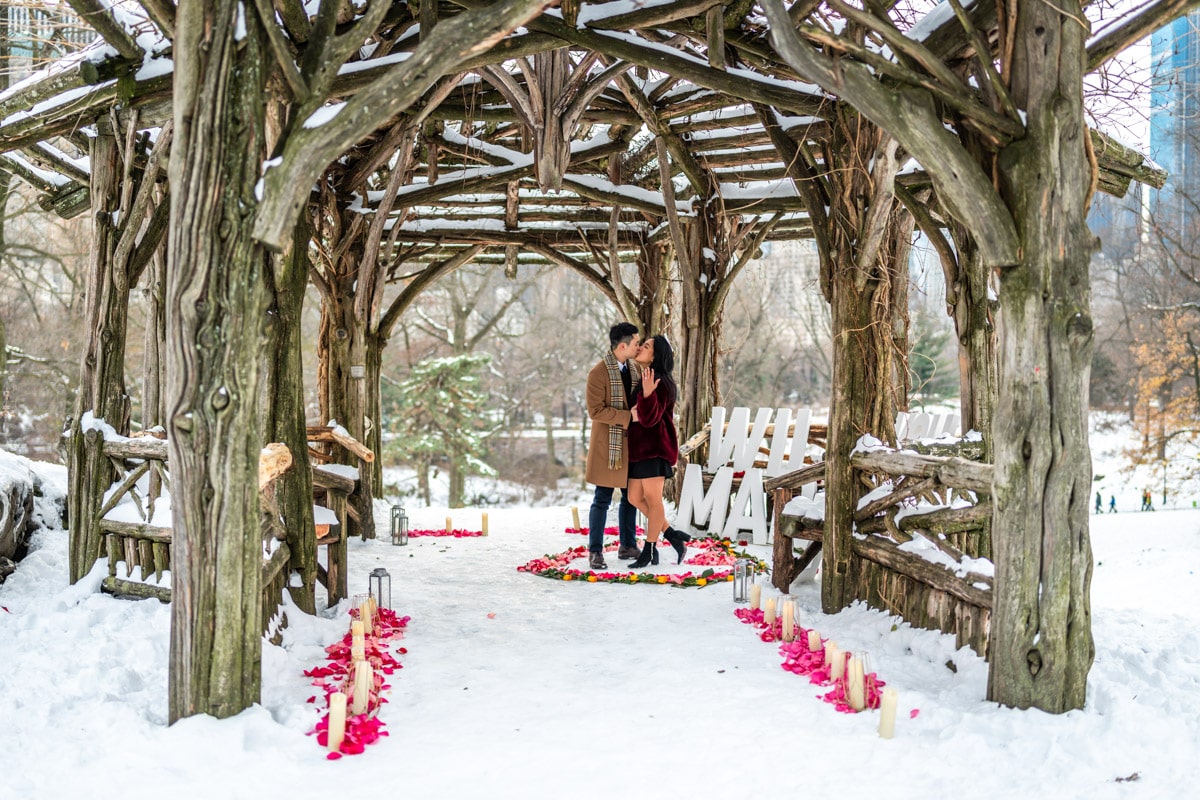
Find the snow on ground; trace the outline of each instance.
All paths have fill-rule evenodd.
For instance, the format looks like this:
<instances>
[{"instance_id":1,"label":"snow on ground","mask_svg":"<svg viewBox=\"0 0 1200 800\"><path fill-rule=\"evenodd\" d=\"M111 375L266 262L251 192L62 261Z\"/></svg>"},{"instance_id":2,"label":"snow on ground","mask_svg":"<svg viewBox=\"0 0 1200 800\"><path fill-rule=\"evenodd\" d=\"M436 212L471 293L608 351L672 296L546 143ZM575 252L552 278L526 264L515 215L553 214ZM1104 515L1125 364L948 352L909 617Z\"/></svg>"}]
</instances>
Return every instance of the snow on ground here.
<instances>
[{"instance_id":1,"label":"snow on ground","mask_svg":"<svg viewBox=\"0 0 1200 800\"><path fill-rule=\"evenodd\" d=\"M381 714L391 735L361 755L329 762L308 732L318 718L303 670L324 663L321 649L348 629L347 604L314 618L291 612L283 646L264 650L262 703L227 721L198 716L166 727L170 607L151 601L116 600L95 592L99 576L68 587L66 532L37 533L29 556L0 591L0 752L7 753L0 798L71 799L103 793L135 798L391 797L514 798L688 795L733 798L847 792L864 796L1005 798L1047 794L1075 799L1189 797L1200 775L1200 510L1093 515L1093 622L1097 653L1085 710L1059 715L1001 708L986 701L986 664L969 650L955 650L952 637L911 629L894 618L858 605L831 617L819 614L819 583L808 573L795 587L803 624L871 656L871 667L901 695L895 740L876 737L877 712L843 716L816 697L822 690L781 669L778 653L735 618L728 584L702 588L557 582L515 571L527 559L583 543L585 537L563 533L571 513L564 507L489 509L489 538L415 538L403 549L381 540L350 542L351 591L365 591L369 571L381 565L392 574L393 606L412 617L392 690ZM459 528L478 528L479 510L409 507L413 528L443 528L448 513Z\"/></svg>"}]
</instances>

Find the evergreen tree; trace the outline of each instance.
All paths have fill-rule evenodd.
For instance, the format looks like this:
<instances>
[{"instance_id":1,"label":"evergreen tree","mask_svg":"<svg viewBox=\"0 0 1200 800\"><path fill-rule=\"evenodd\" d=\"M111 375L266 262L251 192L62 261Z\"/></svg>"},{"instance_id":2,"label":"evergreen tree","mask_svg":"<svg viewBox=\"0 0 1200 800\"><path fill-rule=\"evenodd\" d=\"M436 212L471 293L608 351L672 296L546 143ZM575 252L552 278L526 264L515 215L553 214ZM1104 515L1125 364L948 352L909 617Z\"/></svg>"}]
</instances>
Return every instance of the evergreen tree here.
<instances>
[{"instance_id":1,"label":"evergreen tree","mask_svg":"<svg viewBox=\"0 0 1200 800\"><path fill-rule=\"evenodd\" d=\"M959 390L959 375L952 355L954 344L951 328L942 321L936 319L927 311L919 309L912 314L910 331L912 346L908 361L912 385L911 397L914 402L923 403L945 399L955 396Z\"/></svg>"},{"instance_id":2,"label":"evergreen tree","mask_svg":"<svg viewBox=\"0 0 1200 800\"><path fill-rule=\"evenodd\" d=\"M467 474L494 475L495 471L483 459L487 438L497 430L497 425L487 417L488 395L480 388L480 374L492 359L488 354L469 353L450 357L426 360L415 365L407 378L396 387L393 419L390 428L394 436L388 447L393 457L416 468L419 488L426 505L431 502L429 475L435 464L443 459L448 462L450 507L462 507L464 498L465 478Z\"/></svg>"}]
</instances>

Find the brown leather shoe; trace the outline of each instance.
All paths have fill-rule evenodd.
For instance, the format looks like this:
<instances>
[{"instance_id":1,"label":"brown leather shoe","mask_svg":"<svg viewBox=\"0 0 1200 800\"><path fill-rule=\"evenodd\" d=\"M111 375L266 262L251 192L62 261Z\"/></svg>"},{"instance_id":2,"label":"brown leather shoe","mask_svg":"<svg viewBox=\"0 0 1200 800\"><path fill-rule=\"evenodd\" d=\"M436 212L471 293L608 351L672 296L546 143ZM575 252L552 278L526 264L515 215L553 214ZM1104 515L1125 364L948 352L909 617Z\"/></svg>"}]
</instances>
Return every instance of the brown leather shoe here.
<instances>
[{"instance_id":1,"label":"brown leather shoe","mask_svg":"<svg viewBox=\"0 0 1200 800\"><path fill-rule=\"evenodd\" d=\"M625 560L635 559L639 556L640 552L639 548L635 546L632 547L620 546L618 550L618 559Z\"/></svg>"},{"instance_id":2,"label":"brown leather shoe","mask_svg":"<svg viewBox=\"0 0 1200 800\"><path fill-rule=\"evenodd\" d=\"M600 570L607 569L607 565L601 552L589 552L589 568L593 570Z\"/></svg>"}]
</instances>

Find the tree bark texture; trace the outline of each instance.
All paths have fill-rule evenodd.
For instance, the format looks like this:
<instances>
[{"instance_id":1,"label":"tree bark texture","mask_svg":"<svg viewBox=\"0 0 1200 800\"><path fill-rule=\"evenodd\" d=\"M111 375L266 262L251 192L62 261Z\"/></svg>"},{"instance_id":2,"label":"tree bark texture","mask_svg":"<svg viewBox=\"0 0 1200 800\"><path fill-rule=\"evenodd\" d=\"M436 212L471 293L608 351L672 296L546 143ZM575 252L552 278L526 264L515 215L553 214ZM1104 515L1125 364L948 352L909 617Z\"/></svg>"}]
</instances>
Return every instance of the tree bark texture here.
<instances>
[{"instance_id":1,"label":"tree bark texture","mask_svg":"<svg viewBox=\"0 0 1200 800\"><path fill-rule=\"evenodd\" d=\"M1091 463L1087 431L1087 391L1093 342L1089 277L1090 238L1085 220L1091 171L1086 154L1082 91L1086 36L1081 5L1076 0L1058 8L1032 2L1021 3L1016 23L1011 78L1013 99L1027 114L1027 135L999 153L1000 193L1013 214L1021 244L1021 261L1000 276L999 389L994 422L995 442L994 522L996 583L988 698L1006 705L1062 712L1085 705L1087 675L1094 657L1089 596L1092 565L1089 530Z\"/></svg>"},{"instance_id":2,"label":"tree bark texture","mask_svg":"<svg viewBox=\"0 0 1200 800\"><path fill-rule=\"evenodd\" d=\"M669 322L667 308L670 284L668 269L667 249L661 246L646 245L638 250L637 265L640 293L634 301L638 313L636 321L644 338L653 335L667 332ZM614 275L614 285L619 277Z\"/></svg>"},{"instance_id":3,"label":"tree bark texture","mask_svg":"<svg viewBox=\"0 0 1200 800\"><path fill-rule=\"evenodd\" d=\"M258 468L263 439L257 405L268 337L268 256L250 236L256 205L255 188L266 152L264 128L265 36L254 15L244 14L236 0L185 2L178 7L174 56L174 116L177 142L170 162L171 224L167 288L166 401L173 486L173 567L169 699L170 722L202 712L221 718L235 715L260 699L262 545L259 515Z\"/></svg>"},{"instance_id":4,"label":"tree bark texture","mask_svg":"<svg viewBox=\"0 0 1200 800\"><path fill-rule=\"evenodd\" d=\"M722 320L721 306L714 304L717 287L726 265L721 263L717 239L719 222L715 203L710 200L696 216L683 226L681 240L676 246L682 285L680 324L680 351L677 357L679 367L678 384L681 388L681 401L678 405L679 433L684 440L699 431L710 421L713 407L719 402L719 381L716 364Z\"/></svg>"},{"instance_id":5,"label":"tree bark texture","mask_svg":"<svg viewBox=\"0 0 1200 800\"><path fill-rule=\"evenodd\" d=\"M989 296L991 270L984 266L968 230L957 222L951 225L958 254L958 268L953 282L955 294L952 312L958 345L961 395L960 406L962 432L974 430L982 434L985 448L985 460L991 461L992 429L997 378L993 300Z\"/></svg>"},{"instance_id":6,"label":"tree bark texture","mask_svg":"<svg viewBox=\"0 0 1200 800\"><path fill-rule=\"evenodd\" d=\"M290 571L300 576L300 586L287 585L293 600L302 611L315 614L315 587L317 579L317 550L313 511L313 478L308 452L305 409L305 392L302 355L304 349L301 322L308 272L307 256L309 239L308 225L302 224L297 227L292 246L281 255L274 257L274 269L268 272L274 293L270 333L272 342L267 351L279 355L269 362L261 406L269 415L263 426L270 441L284 443L292 455L293 465L275 483L275 497L286 532L290 551Z\"/></svg>"},{"instance_id":7,"label":"tree bark texture","mask_svg":"<svg viewBox=\"0 0 1200 800\"><path fill-rule=\"evenodd\" d=\"M875 126L847 106L841 107L834 123L834 135L825 152L827 194L831 200L828 235L833 273L830 280L832 299L833 357L832 393L826 456L826 517L823 547L822 605L827 614L837 612L854 598L848 578L852 555L853 514L864 491L851 466L850 454L859 438L867 433L887 441L894 441L894 418L898 405L906 402L904 383L897 387L896 375L906 373L904 351L896 349L895 332L907 310L898 308L896 287L907 278L907 255L912 229L911 219L891 194L895 144Z\"/></svg>"},{"instance_id":8,"label":"tree bark texture","mask_svg":"<svg viewBox=\"0 0 1200 800\"><path fill-rule=\"evenodd\" d=\"M143 291L146 305L146 318L144 338L144 353L142 415L142 429L147 430L164 423L164 412L162 399L163 351L165 344L165 267L166 257L164 247L152 257L145 287Z\"/></svg>"},{"instance_id":9,"label":"tree bark texture","mask_svg":"<svg viewBox=\"0 0 1200 800\"><path fill-rule=\"evenodd\" d=\"M105 420L120 434L128 435L130 401L125 389L124 364L128 310L129 281L123 265L113 260L117 234L114 216L120 206L122 170L116 134L108 117L99 118L96 137L91 141L90 158L92 177L90 186L93 223L88 269L86 307L87 340L80 370L79 394L75 406L69 446L69 510L71 519L70 578L73 583L86 575L101 554L103 543L94 518L103 494L114 476L101 450L89 447L79 425L84 412L91 411L94 417Z\"/></svg>"},{"instance_id":10,"label":"tree bark texture","mask_svg":"<svg viewBox=\"0 0 1200 800\"><path fill-rule=\"evenodd\" d=\"M334 265L327 291L322 292L321 317L318 348L321 411L324 422L334 420L348 431L353 438L361 443L366 442L365 407L366 397L365 378L353 378L351 366L366 366L367 321L356 315L354 289L365 230L357 213L342 211L346 218L341 238L332 240L337 244ZM335 446L336 461L359 469L359 490L351 497L359 521L350 520L347 536L374 537L371 482L372 470L355 455L339 446Z\"/></svg>"}]
</instances>

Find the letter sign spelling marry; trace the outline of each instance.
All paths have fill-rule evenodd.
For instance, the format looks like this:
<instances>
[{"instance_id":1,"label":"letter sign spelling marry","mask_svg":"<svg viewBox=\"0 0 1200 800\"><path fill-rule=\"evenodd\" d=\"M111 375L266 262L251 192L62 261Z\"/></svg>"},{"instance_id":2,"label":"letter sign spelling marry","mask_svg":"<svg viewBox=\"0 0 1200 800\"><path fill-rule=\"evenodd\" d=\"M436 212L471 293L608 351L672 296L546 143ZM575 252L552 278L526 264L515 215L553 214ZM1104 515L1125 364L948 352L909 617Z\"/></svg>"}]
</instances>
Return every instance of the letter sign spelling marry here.
<instances>
[{"instance_id":1,"label":"letter sign spelling marry","mask_svg":"<svg viewBox=\"0 0 1200 800\"><path fill-rule=\"evenodd\" d=\"M710 427L710 455L706 470L714 475L708 492L703 491L703 468L698 464L688 464L684 473L676 522L692 530L705 530L735 539L741 530L751 531L754 544L766 544L768 539L768 523L763 478L779 476L802 466L806 448L811 412L805 408L795 415L793 433L793 411L784 408L776 409L774 430L770 440L769 457L765 471L754 466L771 421L772 408L758 409L751 425L749 408L734 408L727 427L725 421L726 408L718 407L713 409ZM738 491L730 503L735 472L744 472Z\"/></svg>"}]
</instances>

